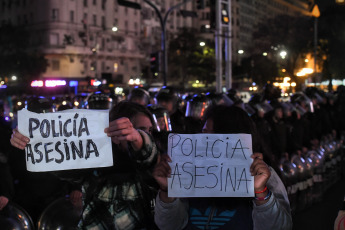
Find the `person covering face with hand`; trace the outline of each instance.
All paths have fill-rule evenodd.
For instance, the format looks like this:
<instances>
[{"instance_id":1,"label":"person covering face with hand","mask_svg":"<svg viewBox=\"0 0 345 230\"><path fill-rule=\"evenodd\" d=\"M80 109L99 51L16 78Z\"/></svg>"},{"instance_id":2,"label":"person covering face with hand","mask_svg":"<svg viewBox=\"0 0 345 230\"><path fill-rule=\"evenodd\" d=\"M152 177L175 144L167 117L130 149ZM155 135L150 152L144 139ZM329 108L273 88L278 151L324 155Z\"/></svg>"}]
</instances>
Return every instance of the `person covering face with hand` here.
<instances>
[{"instance_id":1,"label":"person covering face with hand","mask_svg":"<svg viewBox=\"0 0 345 230\"><path fill-rule=\"evenodd\" d=\"M200 197L192 198L182 198L168 197L168 184L167 180L171 173L171 169L168 163L172 161L167 154L162 156L161 160L156 167L153 174L160 187L160 191L156 198L155 215L155 222L160 229L170 230L185 229L240 229L238 230L250 229L261 230L292 229L292 221L289 201L285 187L275 171L264 162L262 154L256 152L252 155L253 161L250 167L251 176L254 176L254 184L255 198L205 198ZM256 147L256 136L255 126L253 122L243 110L235 106L216 105L208 108L204 117L205 123L203 129L203 133L220 133L227 134L243 133L252 134L254 152Z\"/></svg>"}]
</instances>

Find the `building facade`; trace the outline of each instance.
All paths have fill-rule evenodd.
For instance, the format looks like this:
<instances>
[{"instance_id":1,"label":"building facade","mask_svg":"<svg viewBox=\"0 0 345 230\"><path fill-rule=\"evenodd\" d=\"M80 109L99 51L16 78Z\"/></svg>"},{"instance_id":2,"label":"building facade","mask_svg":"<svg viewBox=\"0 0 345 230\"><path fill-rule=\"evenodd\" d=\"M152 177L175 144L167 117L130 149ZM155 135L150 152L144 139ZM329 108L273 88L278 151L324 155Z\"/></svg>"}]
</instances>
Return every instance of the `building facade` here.
<instances>
[{"instance_id":1,"label":"building facade","mask_svg":"<svg viewBox=\"0 0 345 230\"><path fill-rule=\"evenodd\" d=\"M149 71L150 53L162 50L162 19L164 20L165 34L165 44L173 37L184 27L197 29L208 39L214 39L214 31L209 29L210 19L210 0L205 0L205 9L196 9L196 1L170 0L129 0L142 8L140 9L131 8L119 4L119 0L0 0L0 23L26 27L31 33L29 42L32 49L36 49L43 53L48 61L48 69L40 78L47 79L92 79L107 80L120 85L126 85L132 79L150 79L154 81L161 81L160 76L156 77ZM239 63L242 57L252 44L252 35L258 23L263 22L269 17L281 14L296 15L308 15L315 0L231 0L231 12L229 13L231 26L232 60ZM196 12L197 17L185 17L181 14L181 10ZM155 5L154 9L148 2Z\"/></svg>"},{"instance_id":2,"label":"building facade","mask_svg":"<svg viewBox=\"0 0 345 230\"><path fill-rule=\"evenodd\" d=\"M130 79L137 79L142 77L144 67L149 65L149 53L160 50L162 28L156 11L143 1L135 0L130 1L141 5L141 9L137 9L118 4L118 0L1 0L0 5L0 21L2 25L9 24L26 27L31 33L29 44L32 49L36 49L43 53L48 61L47 71L41 77L45 79L91 79L108 80L120 85L126 85ZM175 33L182 27L191 25L191 20L184 20L178 12L172 11L166 22L167 37ZM152 1L157 7L163 17L170 7L181 2L175 0L165 1Z\"/></svg>"},{"instance_id":3,"label":"building facade","mask_svg":"<svg viewBox=\"0 0 345 230\"><path fill-rule=\"evenodd\" d=\"M253 44L253 33L256 29L259 23L265 23L267 19L280 15L301 16L301 15L312 16L312 8L314 4L314 0L231 0L231 5L230 20L231 26L232 60L235 62L239 62L242 56L245 56L247 52ZM210 21L210 7L206 7L205 9L199 11L198 15L199 27L202 28L206 26ZM214 1L206 0L206 6L210 6ZM220 0L222 2L226 2L228 1ZM211 37L208 33L207 37Z\"/></svg>"}]
</instances>

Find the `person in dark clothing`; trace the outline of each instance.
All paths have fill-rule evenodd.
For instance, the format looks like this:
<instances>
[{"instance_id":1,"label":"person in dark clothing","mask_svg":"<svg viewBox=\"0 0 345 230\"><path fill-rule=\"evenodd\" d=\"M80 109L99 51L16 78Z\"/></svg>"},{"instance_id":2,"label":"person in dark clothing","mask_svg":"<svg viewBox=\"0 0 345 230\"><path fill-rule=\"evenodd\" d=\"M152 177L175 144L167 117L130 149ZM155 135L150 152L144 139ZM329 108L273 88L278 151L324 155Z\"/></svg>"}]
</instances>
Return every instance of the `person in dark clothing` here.
<instances>
[{"instance_id":1,"label":"person in dark clothing","mask_svg":"<svg viewBox=\"0 0 345 230\"><path fill-rule=\"evenodd\" d=\"M1 102L0 105L0 147L1 145L0 152L0 211L4 208L13 197L14 195L14 188L12 176L8 162L8 157L11 146L9 140L11 136L11 132L10 123L5 120L4 113L4 106Z\"/></svg>"},{"instance_id":2,"label":"person in dark clothing","mask_svg":"<svg viewBox=\"0 0 345 230\"><path fill-rule=\"evenodd\" d=\"M283 119L283 107L279 104L275 104L275 106L273 112L270 117L267 118L270 125L272 129L270 140L276 163L277 162L281 159L281 158L286 156L287 154L287 142L288 128L286 124Z\"/></svg>"},{"instance_id":3,"label":"person in dark clothing","mask_svg":"<svg viewBox=\"0 0 345 230\"><path fill-rule=\"evenodd\" d=\"M290 155L293 153L297 153L302 154L300 153L305 152L306 147L303 144L303 138L305 131L305 127L301 118L301 114L297 111L296 110L292 110L291 112L291 116L287 118L286 117L286 122L288 125L289 132L288 135L288 151Z\"/></svg>"},{"instance_id":4,"label":"person in dark clothing","mask_svg":"<svg viewBox=\"0 0 345 230\"><path fill-rule=\"evenodd\" d=\"M109 115L109 126L103 131L112 139L113 159L113 166L109 167L88 169L79 169L77 174L70 178L71 181L76 180L82 182L83 200L84 209L77 229L120 229L124 230L141 229L156 229L153 222L152 209L152 199L155 195L154 190L149 187L150 177L149 171L154 167L158 159L158 151L154 141L150 134L152 130L154 122L152 115L145 107L139 104L126 101L122 101L111 109ZM23 149L28 142L22 134L15 130L14 136L11 140L11 144L17 147Z\"/></svg>"},{"instance_id":5,"label":"person in dark clothing","mask_svg":"<svg viewBox=\"0 0 345 230\"><path fill-rule=\"evenodd\" d=\"M262 104L257 104L252 106L256 109L256 111L251 117L254 122L255 123L258 134L259 142L260 143L259 152L262 152L264 157L265 162L266 162L270 165L279 173L277 159L274 157L271 146L272 145L271 140L271 135L272 129L269 123L265 117L266 116L264 115L274 109L267 103L260 103Z\"/></svg>"},{"instance_id":6,"label":"person in dark clothing","mask_svg":"<svg viewBox=\"0 0 345 230\"><path fill-rule=\"evenodd\" d=\"M163 107L168 111L170 118L172 130L172 132L177 133L185 133L186 131L186 125L185 116L184 114L179 107L179 99L180 99L174 87L168 86L166 86L161 88L155 97L158 105Z\"/></svg>"},{"instance_id":7,"label":"person in dark clothing","mask_svg":"<svg viewBox=\"0 0 345 230\"><path fill-rule=\"evenodd\" d=\"M54 174L47 172L31 172L26 170L26 166L25 151L21 149L12 147L9 156L9 164L14 183L15 195L14 193L13 201L23 207L28 213L36 225L40 216L48 205L57 199L68 195L70 191L70 184L66 181L62 180ZM47 98L39 97L41 98L35 97L28 102L28 110L39 113L48 112L53 112L52 102ZM6 139L9 141L10 138Z\"/></svg>"},{"instance_id":8,"label":"person in dark clothing","mask_svg":"<svg viewBox=\"0 0 345 230\"><path fill-rule=\"evenodd\" d=\"M168 187L167 178L171 174L171 169L168 163L171 159L166 155L163 159L156 167L153 174L160 186L160 190L156 198L155 221L158 227L165 230L225 229L231 229L250 230L255 229L260 230L275 229L288 230L292 229L292 222L288 198L284 185L273 169L265 164L261 153L255 153L251 156L254 160L251 167L251 171L254 178L254 190L257 191L256 196L266 196L267 199L263 200L243 198L225 197L204 197L182 198L168 197ZM203 133L219 133L223 134L232 133L245 133L252 134L253 145L253 149L257 149L255 125L246 112L236 106L232 106L216 105L208 108L205 117L206 122L203 128Z\"/></svg>"}]
</instances>

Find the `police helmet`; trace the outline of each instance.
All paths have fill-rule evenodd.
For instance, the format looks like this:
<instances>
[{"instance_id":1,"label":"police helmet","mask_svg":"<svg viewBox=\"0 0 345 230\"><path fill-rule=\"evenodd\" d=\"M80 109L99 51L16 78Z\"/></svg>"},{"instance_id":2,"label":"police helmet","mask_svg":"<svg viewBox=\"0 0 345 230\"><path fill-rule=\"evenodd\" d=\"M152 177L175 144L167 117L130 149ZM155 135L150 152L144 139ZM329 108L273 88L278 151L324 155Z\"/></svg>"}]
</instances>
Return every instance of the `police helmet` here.
<instances>
[{"instance_id":1,"label":"police helmet","mask_svg":"<svg viewBox=\"0 0 345 230\"><path fill-rule=\"evenodd\" d=\"M153 118L155 122L157 131L159 132L168 131L166 132L170 132L172 131L169 113L168 112L166 109L158 105L150 104L147 107L152 114Z\"/></svg>"},{"instance_id":2,"label":"police helmet","mask_svg":"<svg viewBox=\"0 0 345 230\"><path fill-rule=\"evenodd\" d=\"M211 100L207 98L207 96L203 94L195 94L192 98L187 101L186 108L185 116L187 117L191 117L195 119L202 119L203 116L205 111L211 104Z\"/></svg>"},{"instance_id":3,"label":"police helmet","mask_svg":"<svg viewBox=\"0 0 345 230\"><path fill-rule=\"evenodd\" d=\"M5 207L0 213L0 223L1 229L8 230L16 229L21 229L34 230L35 228L34 224L29 214L19 205L13 202L9 202Z\"/></svg>"},{"instance_id":4,"label":"police helmet","mask_svg":"<svg viewBox=\"0 0 345 230\"><path fill-rule=\"evenodd\" d=\"M224 93L207 92L205 95L206 95L206 97L212 105L218 105L222 104L225 105L230 106L234 104L234 101L232 100Z\"/></svg>"},{"instance_id":5,"label":"police helmet","mask_svg":"<svg viewBox=\"0 0 345 230\"><path fill-rule=\"evenodd\" d=\"M244 103L243 102L243 101L240 96L237 90L232 88L227 91L227 95L233 102L233 103L237 105L238 104Z\"/></svg>"},{"instance_id":6,"label":"police helmet","mask_svg":"<svg viewBox=\"0 0 345 230\"><path fill-rule=\"evenodd\" d=\"M63 197L59 198L50 204L43 212L39 218L38 225L38 230L49 229L76 229L81 217L82 211L82 207L74 206L69 199Z\"/></svg>"},{"instance_id":7,"label":"police helmet","mask_svg":"<svg viewBox=\"0 0 345 230\"><path fill-rule=\"evenodd\" d=\"M178 98L179 98L178 94L175 89L174 87L170 86L163 86L158 92L155 97L157 101L170 101L177 102Z\"/></svg>"},{"instance_id":8,"label":"police helmet","mask_svg":"<svg viewBox=\"0 0 345 230\"><path fill-rule=\"evenodd\" d=\"M26 107L28 111L39 113L44 113L55 112L55 111L52 100L48 98L41 96L39 97L33 97L29 99L28 99Z\"/></svg>"},{"instance_id":9,"label":"police helmet","mask_svg":"<svg viewBox=\"0 0 345 230\"><path fill-rule=\"evenodd\" d=\"M149 92L142 88L133 88L130 93L129 92L128 99L129 101L138 103L143 105L146 106L150 103L150 97Z\"/></svg>"},{"instance_id":10,"label":"police helmet","mask_svg":"<svg viewBox=\"0 0 345 230\"><path fill-rule=\"evenodd\" d=\"M290 100L292 104L294 104L298 110L301 114L302 115L308 111L313 113L314 111L314 107L312 102L310 98L302 92L296 92L296 93L292 95Z\"/></svg>"},{"instance_id":11,"label":"police helmet","mask_svg":"<svg viewBox=\"0 0 345 230\"><path fill-rule=\"evenodd\" d=\"M90 94L85 105L85 106L87 109L91 109L106 110L111 108L113 100L112 99L108 94L101 91L97 91Z\"/></svg>"}]
</instances>

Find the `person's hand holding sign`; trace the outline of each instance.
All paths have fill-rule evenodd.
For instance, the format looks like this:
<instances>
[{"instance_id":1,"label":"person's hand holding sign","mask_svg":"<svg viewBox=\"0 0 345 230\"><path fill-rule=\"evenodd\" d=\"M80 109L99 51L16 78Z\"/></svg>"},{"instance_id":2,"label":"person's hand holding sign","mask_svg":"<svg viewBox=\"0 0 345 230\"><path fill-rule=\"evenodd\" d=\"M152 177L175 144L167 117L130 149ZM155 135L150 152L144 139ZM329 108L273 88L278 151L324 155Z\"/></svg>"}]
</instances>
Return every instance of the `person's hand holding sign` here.
<instances>
[{"instance_id":1,"label":"person's hand holding sign","mask_svg":"<svg viewBox=\"0 0 345 230\"><path fill-rule=\"evenodd\" d=\"M125 117L124 117L114 120L109 123L109 127L105 129L105 133L110 137L115 144L120 144L120 143L125 146L126 142L130 142L134 150L137 151L141 149L143 144L143 142L142 138L140 134L133 126L133 125L129 119Z\"/></svg>"},{"instance_id":2,"label":"person's hand holding sign","mask_svg":"<svg viewBox=\"0 0 345 230\"><path fill-rule=\"evenodd\" d=\"M267 186L266 187L267 182L271 175L271 173L268 166L267 165L263 160L263 154L261 153L255 153L251 156L254 160L250 167L251 175L254 176L254 184L255 196L260 199L256 199L255 201L258 206L265 203L269 200L261 200L261 198L266 198L264 197L269 196Z\"/></svg>"},{"instance_id":3,"label":"person's hand holding sign","mask_svg":"<svg viewBox=\"0 0 345 230\"><path fill-rule=\"evenodd\" d=\"M23 150L25 149L25 147L30 140L29 138L23 135L19 132L17 128L12 130L12 135L10 141L13 146Z\"/></svg>"},{"instance_id":4,"label":"person's hand holding sign","mask_svg":"<svg viewBox=\"0 0 345 230\"><path fill-rule=\"evenodd\" d=\"M0 196L0 212L5 206L6 208L6 204L7 205L9 200L8 199L8 198L4 196Z\"/></svg>"},{"instance_id":5,"label":"person's hand holding sign","mask_svg":"<svg viewBox=\"0 0 345 230\"><path fill-rule=\"evenodd\" d=\"M163 155L162 155L160 160L158 164L156 166L153 172L153 176L159 185L160 187L160 194L159 192L160 198L161 200L166 203L170 203L174 201L176 199L174 198L168 197L168 177L170 177L171 173L171 168L168 163L168 162L172 162L171 161L170 157L166 154L165 154Z\"/></svg>"}]
</instances>

